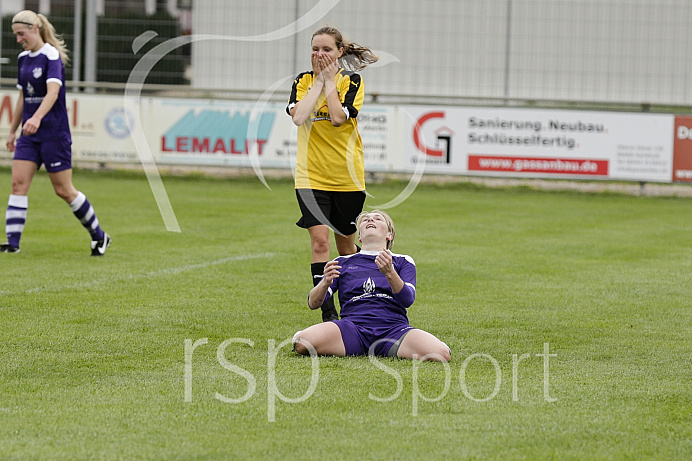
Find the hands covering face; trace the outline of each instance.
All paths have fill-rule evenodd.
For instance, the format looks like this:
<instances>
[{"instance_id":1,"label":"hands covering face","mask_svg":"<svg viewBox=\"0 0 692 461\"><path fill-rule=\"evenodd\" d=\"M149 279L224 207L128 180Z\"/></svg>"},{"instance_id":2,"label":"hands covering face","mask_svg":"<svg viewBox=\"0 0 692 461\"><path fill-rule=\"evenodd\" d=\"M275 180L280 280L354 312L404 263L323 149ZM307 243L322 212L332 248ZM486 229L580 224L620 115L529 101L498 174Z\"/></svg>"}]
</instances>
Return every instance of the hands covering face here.
<instances>
[{"instance_id":1,"label":"hands covering face","mask_svg":"<svg viewBox=\"0 0 692 461\"><path fill-rule=\"evenodd\" d=\"M313 51L311 57L314 75L323 82L334 78L338 70L338 59L333 59L328 55L321 53L317 51Z\"/></svg>"}]
</instances>

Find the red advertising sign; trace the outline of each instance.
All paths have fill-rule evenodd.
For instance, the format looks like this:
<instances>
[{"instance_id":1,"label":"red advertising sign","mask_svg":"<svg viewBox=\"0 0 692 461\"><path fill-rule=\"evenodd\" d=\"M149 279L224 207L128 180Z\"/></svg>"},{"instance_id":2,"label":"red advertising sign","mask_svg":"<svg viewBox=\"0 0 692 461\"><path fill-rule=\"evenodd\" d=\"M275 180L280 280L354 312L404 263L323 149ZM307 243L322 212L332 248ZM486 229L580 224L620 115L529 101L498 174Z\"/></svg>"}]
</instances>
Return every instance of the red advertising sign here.
<instances>
[{"instance_id":1,"label":"red advertising sign","mask_svg":"<svg viewBox=\"0 0 692 461\"><path fill-rule=\"evenodd\" d=\"M482 172L502 172L544 174L585 175L594 176L608 176L608 160L578 159L552 158L536 158L480 155L470 154L468 158L468 170Z\"/></svg>"},{"instance_id":2,"label":"red advertising sign","mask_svg":"<svg viewBox=\"0 0 692 461\"><path fill-rule=\"evenodd\" d=\"M675 116L675 127L673 151L673 181L688 182L692 182L692 116Z\"/></svg>"}]
</instances>

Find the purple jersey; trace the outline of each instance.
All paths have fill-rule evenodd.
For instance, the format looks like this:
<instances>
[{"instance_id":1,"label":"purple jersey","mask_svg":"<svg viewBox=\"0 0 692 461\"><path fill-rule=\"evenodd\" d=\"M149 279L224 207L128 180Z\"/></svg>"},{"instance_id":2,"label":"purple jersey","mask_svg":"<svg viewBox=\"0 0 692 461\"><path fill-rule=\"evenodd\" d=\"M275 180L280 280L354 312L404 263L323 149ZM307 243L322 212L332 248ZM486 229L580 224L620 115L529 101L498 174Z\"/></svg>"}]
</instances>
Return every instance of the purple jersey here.
<instances>
[{"instance_id":1,"label":"purple jersey","mask_svg":"<svg viewBox=\"0 0 692 461\"><path fill-rule=\"evenodd\" d=\"M25 51L19 54L18 61L19 70L17 88L22 90L24 99L23 104L23 123L33 116L47 94L47 83L52 82L58 83L60 88L57 100L51 109L42 120L38 131L29 137L34 141L41 141L66 137L71 140L67 114L65 92L64 66L61 60L59 51L47 42L36 52Z\"/></svg>"},{"instance_id":2,"label":"purple jersey","mask_svg":"<svg viewBox=\"0 0 692 461\"><path fill-rule=\"evenodd\" d=\"M378 326L397 325L409 322L405 311L413 302L415 298L416 276L415 261L408 255L392 254L394 268L404 282L404 287L399 293L394 294L390 285L385 276L379 270L375 262L378 252L362 251L353 255L337 257L336 259L341 267L340 276L334 279L328 291L327 298L338 291L340 306L340 316L353 322L358 325Z\"/></svg>"}]
</instances>

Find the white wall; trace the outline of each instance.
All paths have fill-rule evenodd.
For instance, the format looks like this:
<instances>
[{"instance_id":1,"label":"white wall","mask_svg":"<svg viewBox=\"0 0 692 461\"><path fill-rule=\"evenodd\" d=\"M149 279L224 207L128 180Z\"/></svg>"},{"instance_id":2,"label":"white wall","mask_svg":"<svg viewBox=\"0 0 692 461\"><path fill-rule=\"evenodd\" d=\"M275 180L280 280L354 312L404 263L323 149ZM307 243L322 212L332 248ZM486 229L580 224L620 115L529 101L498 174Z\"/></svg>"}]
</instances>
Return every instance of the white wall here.
<instances>
[{"instance_id":1,"label":"white wall","mask_svg":"<svg viewBox=\"0 0 692 461\"><path fill-rule=\"evenodd\" d=\"M15 13L21 11L25 9L25 4L24 0L2 0L0 3L0 14L7 15Z\"/></svg>"},{"instance_id":2,"label":"white wall","mask_svg":"<svg viewBox=\"0 0 692 461\"><path fill-rule=\"evenodd\" d=\"M266 89L282 79L309 68L310 38L313 31L325 24L335 25L354 41L386 53L400 61L365 69L366 92L483 97L501 97L679 104L692 104L692 89L688 76L692 74L692 34L689 29L692 15L692 2L685 0L346 0L341 1L293 0L207 0L193 2L193 33L230 37L265 36L280 31L273 40L233 41L226 39L196 41L193 45L193 86L206 88ZM297 18L304 17L312 8L315 14L299 27L290 26Z\"/></svg>"}]
</instances>

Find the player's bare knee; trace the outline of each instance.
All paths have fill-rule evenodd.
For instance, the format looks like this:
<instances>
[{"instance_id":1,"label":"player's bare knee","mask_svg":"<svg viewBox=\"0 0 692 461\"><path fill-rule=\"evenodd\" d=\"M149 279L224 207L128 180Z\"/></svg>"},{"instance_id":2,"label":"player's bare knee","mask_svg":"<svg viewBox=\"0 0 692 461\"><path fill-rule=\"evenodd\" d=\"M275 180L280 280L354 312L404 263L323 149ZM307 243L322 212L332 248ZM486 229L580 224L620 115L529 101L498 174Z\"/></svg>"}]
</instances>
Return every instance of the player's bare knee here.
<instances>
[{"instance_id":1,"label":"player's bare knee","mask_svg":"<svg viewBox=\"0 0 692 461\"><path fill-rule=\"evenodd\" d=\"M294 335L292 340L293 346L293 350L297 353L301 355L309 355L310 353L309 349L307 345L307 341L302 335L303 331L299 331Z\"/></svg>"},{"instance_id":2,"label":"player's bare knee","mask_svg":"<svg viewBox=\"0 0 692 461\"><path fill-rule=\"evenodd\" d=\"M439 356L441 357L441 362L449 362L451 359L451 353L449 349L447 348L443 348L440 352Z\"/></svg>"},{"instance_id":3,"label":"player's bare knee","mask_svg":"<svg viewBox=\"0 0 692 461\"><path fill-rule=\"evenodd\" d=\"M428 352L425 356L425 360L429 361L444 362L449 362L451 359L451 351L448 346L444 342L439 342L441 343Z\"/></svg>"},{"instance_id":4,"label":"player's bare knee","mask_svg":"<svg viewBox=\"0 0 692 461\"><path fill-rule=\"evenodd\" d=\"M329 240L316 239L312 241L311 249L314 254L329 254L330 250L330 244Z\"/></svg>"},{"instance_id":5,"label":"player's bare knee","mask_svg":"<svg viewBox=\"0 0 692 461\"><path fill-rule=\"evenodd\" d=\"M55 187L55 191L56 195L65 201L68 202L70 201L70 190L67 188L59 187Z\"/></svg>"},{"instance_id":6,"label":"player's bare knee","mask_svg":"<svg viewBox=\"0 0 692 461\"><path fill-rule=\"evenodd\" d=\"M438 361L445 362L449 362L451 359L451 349L445 343L440 341L440 345L438 347L438 351L435 353L439 356L441 360Z\"/></svg>"},{"instance_id":7,"label":"player's bare knee","mask_svg":"<svg viewBox=\"0 0 692 461\"><path fill-rule=\"evenodd\" d=\"M309 353L308 349L305 345L305 344L300 342L295 343L294 346L294 351L299 354L302 355L309 355Z\"/></svg>"},{"instance_id":8,"label":"player's bare knee","mask_svg":"<svg viewBox=\"0 0 692 461\"><path fill-rule=\"evenodd\" d=\"M11 190L13 195L26 195L29 186L29 182L23 178L12 178Z\"/></svg>"}]
</instances>

